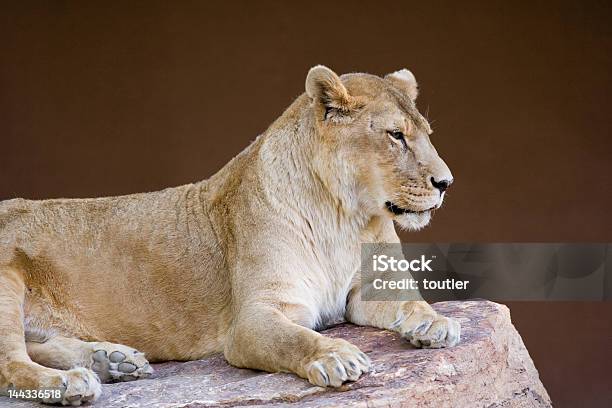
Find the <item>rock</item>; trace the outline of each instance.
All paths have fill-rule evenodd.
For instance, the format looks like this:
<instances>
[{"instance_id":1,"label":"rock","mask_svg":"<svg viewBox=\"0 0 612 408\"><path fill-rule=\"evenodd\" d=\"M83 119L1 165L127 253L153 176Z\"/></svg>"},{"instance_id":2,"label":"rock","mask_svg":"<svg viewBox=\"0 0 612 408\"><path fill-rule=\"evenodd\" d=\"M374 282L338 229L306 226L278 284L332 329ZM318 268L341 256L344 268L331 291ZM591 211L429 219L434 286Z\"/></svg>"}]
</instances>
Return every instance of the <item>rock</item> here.
<instances>
[{"instance_id":1,"label":"rock","mask_svg":"<svg viewBox=\"0 0 612 408\"><path fill-rule=\"evenodd\" d=\"M339 390L322 389L290 374L278 373L274 374L230 367L219 354L203 360L182 363L171 362L154 365L156 372L152 378L133 382L104 385L103 395L93 406L106 408L123 407L189 407L286 406L331 407L348 406L373 407L551 407L550 397L539 379L538 373L518 333L512 325L508 307L488 301L439 302L433 306L439 312L457 319L462 323L462 339L459 345L449 349L423 350L415 349L395 333L371 328L342 324L325 331L328 336L345 338L358 346L372 358L373 371L354 383L348 384ZM37 406L31 403L1 397L0 406L7 405L12 408Z\"/></svg>"}]
</instances>

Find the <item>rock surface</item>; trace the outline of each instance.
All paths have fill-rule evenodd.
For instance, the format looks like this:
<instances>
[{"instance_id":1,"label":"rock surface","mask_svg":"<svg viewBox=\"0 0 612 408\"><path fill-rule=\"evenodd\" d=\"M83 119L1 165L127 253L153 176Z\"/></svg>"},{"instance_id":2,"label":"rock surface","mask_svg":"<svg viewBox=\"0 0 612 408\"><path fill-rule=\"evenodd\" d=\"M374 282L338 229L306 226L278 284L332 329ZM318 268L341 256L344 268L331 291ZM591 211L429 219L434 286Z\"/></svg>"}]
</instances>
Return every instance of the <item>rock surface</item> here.
<instances>
[{"instance_id":1,"label":"rock surface","mask_svg":"<svg viewBox=\"0 0 612 408\"><path fill-rule=\"evenodd\" d=\"M345 385L340 391L316 387L293 375L280 373L273 374L230 367L220 355L203 360L183 363L171 362L155 365L156 372L152 378L133 382L104 385L103 395L93 406L106 408L125 407L202 407L279 406L336 407L345 406L370 407L550 407L551 402L520 336L511 323L509 311L505 306L486 301L439 302L433 306L439 312L457 319L462 323L462 339L459 345L451 349L423 350L415 349L396 334L376 329L343 324L324 331L327 336L345 338L358 346L372 358L373 370L356 382ZM0 405L15 408L41 406L30 402L11 400L1 396Z\"/></svg>"}]
</instances>

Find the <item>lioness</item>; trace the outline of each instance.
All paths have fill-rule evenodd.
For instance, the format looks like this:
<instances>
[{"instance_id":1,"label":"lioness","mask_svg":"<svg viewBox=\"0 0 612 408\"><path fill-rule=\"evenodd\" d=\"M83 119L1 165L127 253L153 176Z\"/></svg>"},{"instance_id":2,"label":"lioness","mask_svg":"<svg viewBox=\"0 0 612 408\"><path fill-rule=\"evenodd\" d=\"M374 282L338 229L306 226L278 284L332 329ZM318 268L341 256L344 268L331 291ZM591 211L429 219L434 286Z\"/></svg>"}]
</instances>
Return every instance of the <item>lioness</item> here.
<instances>
[{"instance_id":1,"label":"lioness","mask_svg":"<svg viewBox=\"0 0 612 408\"><path fill-rule=\"evenodd\" d=\"M24 389L61 388L61 398L43 401L75 405L97 398L101 391L100 382L132 380L148 376L152 371L143 353L152 361L197 359L221 351L231 365L269 371L290 371L318 386L338 387L345 381L354 381L370 369L370 359L346 340L326 338L315 330L341 318L358 325L367 325L397 331L418 347L449 347L459 342L460 324L438 314L424 301L362 301L360 295L360 244L366 242L399 242L393 223L412 230L426 226L453 180L450 171L429 141L430 127L415 106L418 86L412 73L404 69L382 78L364 73L339 76L325 66L315 66L306 77L306 90L259 138L208 180L152 193L107 198L30 201L16 199L0 203L0 387Z\"/></svg>"}]
</instances>

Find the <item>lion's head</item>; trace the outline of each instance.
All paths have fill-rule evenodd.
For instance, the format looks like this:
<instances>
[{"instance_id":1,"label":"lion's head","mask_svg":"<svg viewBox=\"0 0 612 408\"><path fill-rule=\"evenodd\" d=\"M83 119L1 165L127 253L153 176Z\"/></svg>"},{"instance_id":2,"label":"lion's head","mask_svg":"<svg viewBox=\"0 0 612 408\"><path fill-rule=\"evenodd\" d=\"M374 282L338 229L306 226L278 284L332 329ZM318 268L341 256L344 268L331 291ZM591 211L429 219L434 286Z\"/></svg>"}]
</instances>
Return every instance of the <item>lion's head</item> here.
<instances>
[{"instance_id":1,"label":"lion's head","mask_svg":"<svg viewBox=\"0 0 612 408\"><path fill-rule=\"evenodd\" d=\"M335 158L339 175L334 177L348 178L357 188L360 208L364 206L372 213L392 217L401 227L418 230L428 224L433 210L441 206L445 191L453 181L451 172L432 144L429 137L432 132L427 120L420 114L415 105L418 90L415 78L410 71L403 69L382 78L367 74L347 74L339 77L327 67L317 66L310 70L306 80L306 93L311 98L315 125L331 157Z\"/></svg>"}]
</instances>

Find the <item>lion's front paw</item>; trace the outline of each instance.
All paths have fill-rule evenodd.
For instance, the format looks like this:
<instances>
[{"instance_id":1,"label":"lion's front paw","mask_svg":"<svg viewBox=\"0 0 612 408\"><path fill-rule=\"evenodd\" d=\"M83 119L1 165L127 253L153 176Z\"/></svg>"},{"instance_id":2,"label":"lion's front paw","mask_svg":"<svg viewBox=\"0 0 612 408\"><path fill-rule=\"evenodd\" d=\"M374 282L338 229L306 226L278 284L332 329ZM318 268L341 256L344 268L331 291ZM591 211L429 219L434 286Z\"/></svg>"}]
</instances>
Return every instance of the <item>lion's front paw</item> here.
<instances>
[{"instance_id":1,"label":"lion's front paw","mask_svg":"<svg viewBox=\"0 0 612 408\"><path fill-rule=\"evenodd\" d=\"M331 343L318 353L305 367L308 380L313 384L324 387L330 386L334 387L338 387L347 381L355 381L364 373L369 371L371 364L369 357L355 346L341 339L330 339Z\"/></svg>"},{"instance_id":2,"label":"lion's front paw","mask_svg":"<svg viewBox=\"0 0 612 408\"><path fill-rule=\"evenodd\" d=\"M82 367L78 367L67 371L59 371L58 378L52 378L56 383L61 377L61 386L52 387L61 389L61 396L59 399L55 398L46 398L41 401L46 404L56 404L60 403L64 405L78 406L84 403L97 399L101 393L101 386L100 381L96 375L90 370Z\"/></svg>"},{"instance_id":3,"label":"lion's front paw","mask_svg":"<svg viewBox=\"0 0 612 408\"><path fill-rule=\"evenodd\" d=\"M436 348L451 347L457 344L460 340L460 324L456 320L439 315L428 305L420 302L417 305L406 302L400 310L400 315L396 322L397 331L404 337L410 341L415 347L430 348Z\"/></svg>"},{"instance_id":4,"label":"lion's front paw","mask_svg":"<svg viewBox=\"0 0 612 408\"><path fill-rule=\"evenodd\" d=\"M130 381L150 376L153 372L153 370L144 356L144 354L132 348L123 345L105 342L95 343L92 358L92 368L100 377L103 382Z\"/></svg>"}]
</instances>

